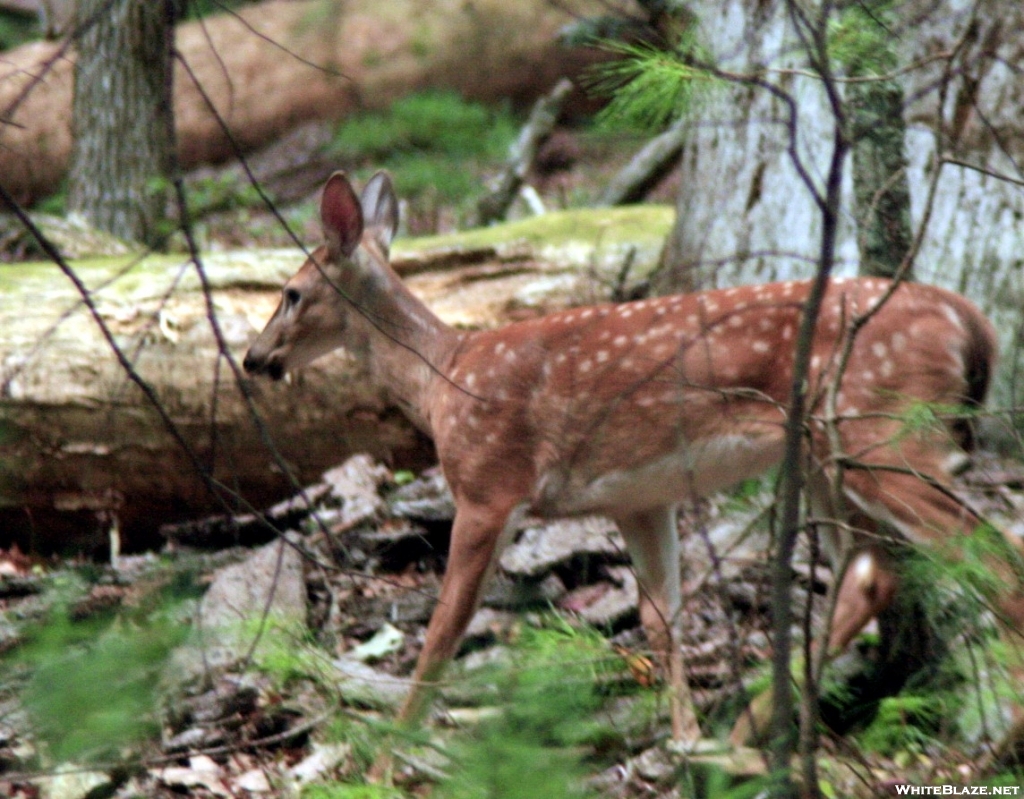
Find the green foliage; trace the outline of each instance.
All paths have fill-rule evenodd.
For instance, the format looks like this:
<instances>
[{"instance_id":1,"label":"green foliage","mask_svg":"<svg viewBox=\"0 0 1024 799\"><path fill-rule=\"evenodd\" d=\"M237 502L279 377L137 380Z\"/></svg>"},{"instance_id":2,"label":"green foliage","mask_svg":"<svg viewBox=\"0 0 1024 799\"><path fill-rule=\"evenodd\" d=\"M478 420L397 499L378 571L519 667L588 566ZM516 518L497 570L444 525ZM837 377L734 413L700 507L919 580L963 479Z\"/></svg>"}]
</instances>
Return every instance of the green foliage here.
<instances>
[{"instance_id":1,"label":"green foliage","mask_svg":"<svg viewBox=\"0 0 1024 799\"><path fill-rule=\"evenodd\" d=\"M394 788L377 785L356 785L331 784L306 786L301 793L302 799L401 799L405 795Z\"/></svg>"},{"instance_id":2,"label":"green foliage","mask_svg":"<svg viewBox=\"0 0 1024 799\"><path fill-rule=\"evenodd\" d=\"M984 523L969 535L957 536L944 542L944 546L925 552L916 550L905 557L903 565L904 581L908 589L927 597L926 608L931 609L934 623L946 626L951 635L969 626L975 626L988 598L1007 588L1001 576L993 571L992 564L1007 563L1013 568L1021 569L1020 556L996 530Z\"/></svg>"},{"instance_id":3,"label":"green foliage","mask_svg":"<svg viewBox=\"0 0 1024 799\"><path fill-rule=\"evenodd\" d=\"M237 634L241 640L257 642L252 657L252 665L270 679L278 690L286 690L299 681L309 681L325 695L333 697L335 674L323 650L317 646L310 631L304 628L296 629L295 624L272 614L246 620L240 627Z\"/></svg>"},{"instance_id":4,"label":"green foliage","mask_svg":"<svg viewBox=\"0 0 1024 799\"><path fill-rule=\"evenodd\" d=\"M257 206L263 201L253 184L229 174L202 178L189 182L189 198L190 212L194 218L200 218L209 214L224 211L229 211L249 207Z\"/></svg>"},{"instance_id":5,"label":"green foliage","mask_svg":"<svg viewBox=\"0 0 1024 799\"><path fill-rule=\"evenodd\" d=\"M647 45L612 43L605 47L619 58L595 68L590 84L592 92L610 96L611 100L598 117L599 124L606 127L659 131L675 120L689 113L715 79L708 70L696 65L697 46L690 35L672 52Z\"/></svg>"},{"instance_id":6,"label":"green foliage","mask_svg":"<svg viewBox=\"0 0 1024 799\"><path fill-rule=\"evenodd\" d=\"M337 129L333 146L335 152L348 159L388 168L392 172L400 195L414 197L432 190L445 200L457 199L473 191L477 182L466 162L504 158L516 133L516 125L508 110L492 110L480 104L466 101L452 91L426 91L397 100L386 113L368 113L351 117Z\"/></svg>"},{"instance_id":7,"label":"green foliage","mask_svg":"<svg viewBox=\"0 0 1024 799\"><path fill-rule=\"evenodd\" d=\"M932 402L912 401L900 417L901 425L895 440L926 434L934 434L949 435L949 426L953 420L961 421L975 419L983 410L969 406Z\"/></svg>"},{"instance_id":8,"label":"green foliage","mask_svg":"<svg viewBox=\"0 0 1024 799\"><path fill-rule=\"evenodd\" d=\"M938 724L949 714L948 695L935 691L917 694L905 692L897 696L885 698L881 701L877 714L870 724L858 737L860 745L867 750L888 755L907 750L922 751L933 741Z\"/></svg>"},{"instance_id":9,"label":"green foliage","mask_svg":"<svg viewBox=\"0 0 1024 799\"><path fill-rule=\"evenodd\" d=\"M576 629L555 616L544 627L525 629L515 647L513 667L489 678L496 681L505 712L480 724L456 750L450 778L439 786L434 795L438 799L530 799L541 796L575 797L584 795L577 747L597 733L597 724L590 718L602 701L595 689L595 680L622 668L622 663L608 651L607 643L594 631Z\"/></svg>"},{"instance_id":10,"label":"green foliage","mask_svg":"<svg viewBox=\"0 0 1024 799\"><path fill-rule=\"evenodd\" d=\"M33 721L36 734L49 745L49 754L58 761L79 760L116 750L158 732L156 691L159 677L172 649L183 640L186 628L159 615L131 620L72 622L66 610L60 610L33 635L16 658L32 672L21 699Z\"/></svg>"},{"instance_id":11,"label":"green foliage","mask_svg":"<svg viewBox=\"0 0 1024 799\"><path fill-rule=\"evenodd\" d=\"M694 780L689 794L698 799L752 799L758 797L771 795L767 791L773 780L767 776L761 776L749 779L738 779L734 776L719 768L712 768L700 776L700 780Z\"/></svg>"},{"instance_id":12,"label":"green foliage","mask_svg":"<svg viewBox=\"0 0 1024 799\"><path fill-rule=\"evenodd\" d=\"M847 4L840 14L830 18L828 29L828 45L833 58L852 75L859 76L874 75L890 71L897 65L897 41L890 24L893 17L894 0L863 0L863 2Z\"/></svg>"},{"instance_id":13,"label":"green foliage","mask_svg":"<svg viewBox=\"0 0 1024 799\"><path fill-rule=\"evenodd\" d=\"M13 12L5 11L0 13L0 51L11 49L20 45L39 38L42 32L40 29L38 20L30 16Z\"/></svg>"},{"instance_id":14,"label":"green foliage","mask_svg":"<svg viewBox=\"0 0 1024 799\"><path fill-rule=\"evenodd\" d=\"M188 20L201 18L222 13L252 4L253 0L190 0L185 5L185 14L184 18Z\"/></svg>"}]
</instances>

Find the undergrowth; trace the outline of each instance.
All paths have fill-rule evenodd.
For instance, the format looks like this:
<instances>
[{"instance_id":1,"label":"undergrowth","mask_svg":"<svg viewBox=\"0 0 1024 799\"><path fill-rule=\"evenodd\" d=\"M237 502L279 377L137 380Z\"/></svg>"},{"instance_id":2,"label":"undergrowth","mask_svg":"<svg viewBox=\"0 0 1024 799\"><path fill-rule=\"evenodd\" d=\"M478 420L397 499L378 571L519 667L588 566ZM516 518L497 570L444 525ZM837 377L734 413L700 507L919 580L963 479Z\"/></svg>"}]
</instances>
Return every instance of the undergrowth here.
<instances>
[{"instance_id":1,"label":"undergrowth","mask_svg":"<svg viewBox=\"0 0 1024 799\"><path fill-rule=\"evenodd\" d=\"M347 162L366 169L386 168L392 173L399 195L415 203L433 202L460 205L481 192L478 170L485 164L499 163L506 157L517 132L517 123L508 107L491 108L464 99L455 92L431 90L406 96L395 101L388 110L354 115L345 120L335 132L333 151Z\"/></svg>"}]
</instances>

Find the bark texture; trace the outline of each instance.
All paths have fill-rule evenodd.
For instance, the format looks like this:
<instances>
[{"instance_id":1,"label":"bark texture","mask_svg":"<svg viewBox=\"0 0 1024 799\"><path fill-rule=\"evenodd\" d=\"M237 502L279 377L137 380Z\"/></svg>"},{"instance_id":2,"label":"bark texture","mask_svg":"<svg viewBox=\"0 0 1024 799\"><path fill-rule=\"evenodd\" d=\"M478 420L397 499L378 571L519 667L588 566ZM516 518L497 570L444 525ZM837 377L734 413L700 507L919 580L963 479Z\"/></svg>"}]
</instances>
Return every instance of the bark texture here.
<instances>
[{"instance_id":1,"label":"bark texture","mask_svg":"<svg viewBox=\"0 0 1024 799\"><path fill-rule=\"evenodd\" d=\"M78 26L82 32L74 72L73 124L74 132L68 187L68 210L83 217L90 225L126 240L155 244L166 231L163 227L174 158L173 121L171 114L171 56L176 2L166 0L78 0Z\"/></svg>"},{"instance_id":2,"label":"bark texture","mask_svg":"<svg viewBox=\"0 0 1024 799\"><path fill-rule=\"evenodd\" d=\"M859 273L866 276L893 277L899 272L904 279L913 279L913 270L907 259L913 240L910 209L910 193L907 179L905 102L902 86L895 80L884 76L898 68L897 42L878 36L877 44L869 55L851 59L847 70L853 78L867 78L865 82L849 83L846 94L850 132L853 143L852 155L854 216L858 226ZM864 5L866 25L876 22L880 30L885 26L886 13L884 4Z\"/></svg>"},{"instance_id":3,"label":"bark texture","mask_svg":"<svg viewBox=\"0 0 1024 799\"><path fill-rule=\"evenodd\" d=\"M1024 280L1020 253L1024 251L1024 197L1018 185L998 179L996 172L1021 180L1024 140L1017 118L1024 103L1024 89L1014 66L1024 62L1024 6L1014 0L984 0L976 6L949 0L909 0L895 6L898 17L893 29L902 65L921 64L897 77L903 94L911 230L922 223L936 156L950 155L985 171L948 163L942 166L931 214L914 267L916 279L961 291L980 304L1003 334L1003 356L994 393L996 403L1009 406L1018 360ZM677 203L677 222L667 245L659 291L807 277L813 272L821 233L820 216L811 195L794 168L787 150L794 135L796 150L820 191L833 119L817 80L797 74L776 76L777 83L792 96L800 113L792 129L786 103L749 85L734 85L712 94L691 123L681 159L681 189ZM756 0L731 0L725 3L697 0L691 5L700 22L702 39L721 68L738 73L776 74L765 70L805 66L796 55L800 45L781 6L772 10ZM844 213L838 232L836 274L853 275L861 264L852 177L844 183Z\"/></svg>"}]
</instances>

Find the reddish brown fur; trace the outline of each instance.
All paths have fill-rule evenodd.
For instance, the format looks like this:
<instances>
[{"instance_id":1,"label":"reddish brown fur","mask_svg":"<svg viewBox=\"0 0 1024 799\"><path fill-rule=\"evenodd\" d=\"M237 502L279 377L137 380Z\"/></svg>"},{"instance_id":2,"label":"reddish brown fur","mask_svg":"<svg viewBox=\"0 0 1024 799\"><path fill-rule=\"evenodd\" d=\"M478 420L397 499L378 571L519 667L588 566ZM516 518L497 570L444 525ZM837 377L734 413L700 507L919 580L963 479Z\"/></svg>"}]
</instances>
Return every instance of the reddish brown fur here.
<instances>
[{"instance_id":1,"label":"reddish brown fur","mask_svg":"<svg viewBox=\"0 0 1024 799\"><path fill-rule=\"evenodd\" d=\"M699 736L684 677L678 638L680 602L676 508L681 502L757 474L780 459L795 342L810 282L797 281L575 309L489 331L459 332L447 327L409 292L387 264L388 247L397 222L397 203L386 177L376 175L358 200L344 176L335 175L326 187L321 211L328 243L285 286L285 300L246 357L246 369L281 374L340 344L369 361L375 377L433 440L457 505L447 572L414 677L415 686L400 716L410 722L422 713L432 683L453 655L516 514L561 515L604 513L619 523L637 570L643 621L652 645L668 668L673 691L673 734L679 739ZM848 552L862 550L861 568L846 573L839 591L830 648L842 648L895 595L898 577L873 547L878 533L937 548L971 533L980 520L950 494L948 468L971 440L960 422L906 433L903 418L919 402L951 407L982 401L995 354L994 330L973 305L949 291L917 284L899 285L857 333L841 376L851 320L876 307L892 286L882 279L832 280L815 331L809 382L811 447L818 505L837 518L873 519L860 534L834 533L831 550L837 567ZM999 598L1010 631L1024 630L1024 604L1014 586ZM838 461L845 466L838 496L830 494ZM994 571L1007 573L1006 563L993 562Z\"/></svg>"}]
</instances>

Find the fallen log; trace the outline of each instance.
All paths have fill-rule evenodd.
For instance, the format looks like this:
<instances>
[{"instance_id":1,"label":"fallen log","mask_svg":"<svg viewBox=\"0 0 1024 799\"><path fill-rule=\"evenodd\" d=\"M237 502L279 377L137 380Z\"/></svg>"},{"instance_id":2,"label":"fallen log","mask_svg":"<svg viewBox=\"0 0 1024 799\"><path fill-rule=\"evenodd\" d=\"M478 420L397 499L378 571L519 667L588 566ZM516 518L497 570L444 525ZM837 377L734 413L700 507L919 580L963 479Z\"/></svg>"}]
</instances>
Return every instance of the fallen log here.
<instances>
[{"instance_id":1,"label":"fallen log","mask_svg":"<svg viewBox=\"0 0 1024 799\"><path fill-rule=\"evenodd\" d=\"M306 120L341 118L353 109L385 108L400 95L425 88L451 88L472 99L489 101L507 98L524 105L549 90L562 75L574 75L598 56L592 51L559 47L555 35L574 10L585 14L599 7L597 0L576 0L564 9L543 0L509 3L498 0L478 0L471 4L441 0L393 0L385 5L373 0L323 3L319 0L272 0L181 26L177 28L174 97L179 157L185 168L234 156L233 139L244 151L263 145ZM0 55L0 175L7 190L27 205L55 191L67 169L71 145L74 50L67 42L46 41L25 45Z\"/></svg>"},{"instance_id":2,"label":"fallen log","mask_svg":"<svg viewBox=\"0 0 1024 799\"><path fill-rule=\"evenodd\" d=\"M295 375L290 384L249 380L234 373L225 354L239 358L276 306L281 284L302 262L300 251L227 252L204 257L203 270L210 287L209 304L195 267L183 256L118 257L74 262L74 272L87 288L94 314L54 263L16 264L0 268L0 549L14 543L34 551L106 549L109 527L119 526L126 552L156 544L159 524L219 512L245 513L264 508L319 479L324 470L358 451L397 466L419 468L433 460L432 447L366 379L365 366L339 352L325 357ZM673 215L669 207L639 207L558 213L459 235L396 243L395 265L413 288L450 322L482 327L608 296L628 249L638 247L636 280L655 264ZM139 382L135 382L113 353L99 323L114 340ZM220 349L213 327L214 319L227 350ZM204 482L195 461L211 478Z\"/></svg>"}]
</instances>

